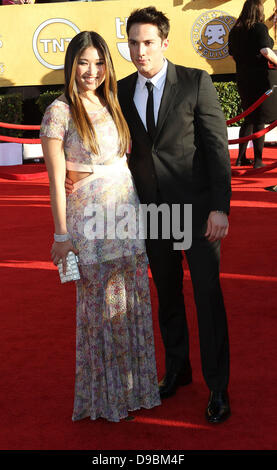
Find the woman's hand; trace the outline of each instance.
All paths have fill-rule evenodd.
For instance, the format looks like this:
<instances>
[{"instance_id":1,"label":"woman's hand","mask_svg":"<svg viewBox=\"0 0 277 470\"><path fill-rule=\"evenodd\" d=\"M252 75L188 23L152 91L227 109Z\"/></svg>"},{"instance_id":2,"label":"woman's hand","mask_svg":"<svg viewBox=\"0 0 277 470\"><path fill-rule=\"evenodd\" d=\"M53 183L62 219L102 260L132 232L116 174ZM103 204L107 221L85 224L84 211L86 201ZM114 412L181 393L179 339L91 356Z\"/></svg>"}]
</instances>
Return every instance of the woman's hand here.
<instances>
[{"instance_id":1,"label":"woman's hand","mask_svg":"<svg viewBox=\"0 0 277 470\"><path fill-rule=\"evenodd\" d=\"M51 249L51 258L54 264L57 265L60 260L62 260L63 268L63 273L66 274L67 264L66 260L68 252L71 251L75 253L76 254L78 254L78 250L75 249L71 241L72 240L68 240L64 242L58 242L54 241L54 242Z\"/></svg>"}]
</instances>

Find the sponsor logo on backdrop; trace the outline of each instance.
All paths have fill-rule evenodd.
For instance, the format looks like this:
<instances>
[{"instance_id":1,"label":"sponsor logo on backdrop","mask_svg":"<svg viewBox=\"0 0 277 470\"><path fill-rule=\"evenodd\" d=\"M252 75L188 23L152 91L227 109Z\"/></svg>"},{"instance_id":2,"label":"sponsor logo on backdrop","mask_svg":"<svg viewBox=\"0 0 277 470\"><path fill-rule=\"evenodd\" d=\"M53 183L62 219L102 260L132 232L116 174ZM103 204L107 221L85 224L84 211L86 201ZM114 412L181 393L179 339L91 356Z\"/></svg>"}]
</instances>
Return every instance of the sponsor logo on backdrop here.
<instances>
[{"instance_id":1,"label":"sponsor logo on backdrop","mask_svg":"<svg viewBox=\"0 0 277 470\"><path fill-rule=\"evenodd\" d=\"M123 19L119 18L121 17L116 17L115 20L116 37L119 39L126 40L123 42L117 42L117 48L121 56L126 60L131 62L131 59L128 45L128 41L126 42L127 37L126 26L128 18L127 16Z\"/></svg>"},{"instance_id":2,"label":"sponsor logo on backdrop","mask_svg":"<svg viewBox=\"0 0 277 470\"><path fill-rule=\"evenodd\" d=\"M73 37L80 32L79 28L74 23L69 20L61 18L53 18L45 21L38 26L33 36L33 50L37 59L41 64L50 69L55 70L63 69L64 59L67 46Z\"/></svg>"},{"instance_id":3,"label":"sponsor logo on backdrop","mask_svg":"<svg viewBox=\"0 0 277 470\"><path fill-rule=\"evenodd\" d=\"M218 10L210 10L199 16L194 23L191 32L191 41L196 52L202 57L209 60L216 60L223 59L229 55L228 50L228 39L229 33L233 26L236 20L234 17L225 12Z\"/></svg>"}]
</instances>

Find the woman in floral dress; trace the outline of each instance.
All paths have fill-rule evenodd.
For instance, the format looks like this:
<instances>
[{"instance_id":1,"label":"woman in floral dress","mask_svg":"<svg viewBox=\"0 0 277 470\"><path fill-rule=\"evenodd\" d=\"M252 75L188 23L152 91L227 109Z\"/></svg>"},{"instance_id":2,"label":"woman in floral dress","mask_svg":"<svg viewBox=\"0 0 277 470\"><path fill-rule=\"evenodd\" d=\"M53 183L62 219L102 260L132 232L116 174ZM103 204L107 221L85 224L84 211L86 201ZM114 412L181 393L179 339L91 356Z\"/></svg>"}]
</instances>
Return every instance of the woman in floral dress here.
<instances>
[{"instance_id":1,"label":"woman in floral dress","mask_svg":"<svg viewBox=\"0 0 277 470\"><path fill-rule=\"evenodd\" d=\"M129 131L118 103L115 73L108 48L103 38L94 32L83 32L76 35L69 44L65 59L65 92L48 107L42 120L40 136L46 165L49 173L51 205L55 228L54 241L51 252L54 265L61 259L66 269L66 256L70 250L78 254L81 279L77 283L76 368L74 408L72 419L77 420L88 417L93 420L101 417L111 421L117 421L128 416L128 411L153 407L160 404L155 358L150 297L144 240L139 235L139 203L132 178L126 162L126 150L129 144ZM74 191L66 197L64 184L66 173L74 183ZM126 210L132 217L126 218Z\"/></svg>"}]
</instances>

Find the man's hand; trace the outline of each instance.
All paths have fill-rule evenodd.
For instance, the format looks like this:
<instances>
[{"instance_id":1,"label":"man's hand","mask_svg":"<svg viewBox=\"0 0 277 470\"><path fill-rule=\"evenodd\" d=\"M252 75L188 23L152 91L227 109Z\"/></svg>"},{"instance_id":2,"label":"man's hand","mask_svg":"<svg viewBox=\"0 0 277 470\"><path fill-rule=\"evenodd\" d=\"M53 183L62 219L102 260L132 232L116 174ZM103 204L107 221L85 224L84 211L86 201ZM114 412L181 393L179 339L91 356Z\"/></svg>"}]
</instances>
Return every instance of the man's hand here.
<instances>
[{"instance_id":1,"label":"man's hand","mask_svg":"<svg viewBox=\"0 0 277 470\"><path fill-rule=\"evenodd\" d=\"M213 211L211 211L208 218L207 225L207 230L205 234L205 235L209 241L213 242L221 239L227 236L229 227L228 216L224 213Z\"/></svg>"},{"instance_id":2,"label":"man's hand","mask_svg":"<svg viewBox=\"0 0 277 470\"><path fill-rule=\"evenodd\" d=\"M65 184L66 194L68 195L72 193L73 189L73 184L72 180L67 177L65 179Z\"/></svg>"}]
</instances>

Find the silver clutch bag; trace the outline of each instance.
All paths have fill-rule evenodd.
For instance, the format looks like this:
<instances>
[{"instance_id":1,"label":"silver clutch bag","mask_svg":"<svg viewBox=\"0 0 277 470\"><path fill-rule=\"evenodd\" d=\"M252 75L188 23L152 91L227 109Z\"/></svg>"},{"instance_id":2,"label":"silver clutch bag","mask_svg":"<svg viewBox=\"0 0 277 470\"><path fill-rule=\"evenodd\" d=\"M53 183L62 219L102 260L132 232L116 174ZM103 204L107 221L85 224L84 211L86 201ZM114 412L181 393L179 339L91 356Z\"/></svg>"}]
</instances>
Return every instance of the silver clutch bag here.
<instances>
[{"instance_id":1,"label":"silver clutch bag","mask_svg":"<svg viewBox=\"0 0 277 470\"><path fill-rule=\"evenodd\" d=\"M66 274L63 273L63 269L62 262L61 260L57 265L61 282L61 283L65 283L71 281L76 281L80 279L80 275L78 265L78 257L71 251L70 250L67 256L67 267Z\"/></svg>"}]
</instances>

